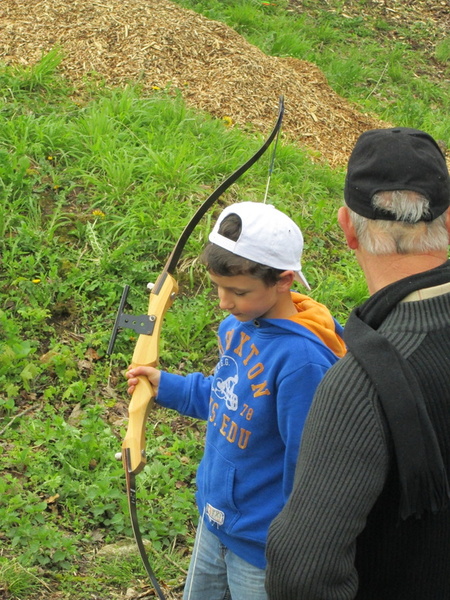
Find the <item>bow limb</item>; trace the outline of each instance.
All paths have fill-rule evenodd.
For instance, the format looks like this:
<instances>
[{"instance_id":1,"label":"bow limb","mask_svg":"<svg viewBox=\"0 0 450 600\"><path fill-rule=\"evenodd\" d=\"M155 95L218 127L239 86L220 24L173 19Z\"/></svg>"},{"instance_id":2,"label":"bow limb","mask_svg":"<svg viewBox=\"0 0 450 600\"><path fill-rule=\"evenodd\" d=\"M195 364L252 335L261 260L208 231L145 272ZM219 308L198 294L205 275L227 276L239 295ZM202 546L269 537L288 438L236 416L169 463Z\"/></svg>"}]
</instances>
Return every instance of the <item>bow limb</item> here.
<instances>
[{"instance_id":1,"label":"bow limb","mask_svg":"<svg viewBox=\"0 0 450 600\"><path fill-rule=\"evenodd\" d=\"M127 496L132 527L141 558L147 573L159 599L162 600L167 600L160 587L158 581L149 561L139 527L137 514L135 474L130 472L125 467L126 475ZM129 455L129 450L127 450L125 454ZM127 464L126 459L124 459L124 464Z\"/></svg>"},{"instance_id":2,"label":"bow limb","mask_svg":"<svg viewBox=\"0 0 450 600\"><path fill-rule=\"evenodd\" d=\"M284 113L284 97L280 95L279 104L279 110L277 120L273 129L261 147L249 159L218 186L196 211L183 231L166 263L165 268L169 273L173 273L175 269L183 249L190 235L203 216L220 196L264 154L278 135L281 129ZM267 188L264 200L265 202L267 195Z\"/></svg>"}]
</instances>

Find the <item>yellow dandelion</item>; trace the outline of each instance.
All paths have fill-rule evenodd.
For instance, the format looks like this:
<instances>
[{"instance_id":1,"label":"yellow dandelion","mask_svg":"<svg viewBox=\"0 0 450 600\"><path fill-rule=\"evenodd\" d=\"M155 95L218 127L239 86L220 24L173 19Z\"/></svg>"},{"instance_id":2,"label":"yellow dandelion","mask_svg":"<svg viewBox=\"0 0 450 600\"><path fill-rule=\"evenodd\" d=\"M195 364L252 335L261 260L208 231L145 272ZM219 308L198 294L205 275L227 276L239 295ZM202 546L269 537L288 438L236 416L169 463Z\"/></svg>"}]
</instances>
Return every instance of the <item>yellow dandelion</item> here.
<instances>
[{"instance_id":1,"label":"yellow dandelion","mask_svg":"<svg viewBox=\"0 0 450 600\"><path fill-rule=\"evenodd\" d=\"M230 127L233 123L233 119L229 116L223 116L222 119L224 123L227 127Z\"/></svg>"},{"instance_id":2,"label":"yellow dandelion","mask_svg":"<svg viewBox=\"0 0 450 600\"><path fill-rule=\"evenodd\" d=\"M92 215L98 217L103 218L105 217L105 213L99 209L96 209L92 211Z\"/></svg>"},{"instance_id":3,"label":"yellow dandelion","mask_svg":"<svg viewBox=\"0 0 450 600\"><path fill-rule=\"evenodd\" d=\"M50 155L48 157L47 155L47 160L49 161L53 161L54 159L54 157Z\"/></svg>"},{"instance_id":4,"label":"yellow dandelion","mask_svg":"<svg viewBox=\"0 0 450 600\"><path fill-rule=\"evenodd\" d=\"M152 86L152 89L155 90L159 90L162 89L158 86Z\"/></svg>"},{"instance_id":5,"label":"yellow dandelion","mask_svg":"<svg viewBox=\"0 0 450 600\"><path fill-rule=\"evenodd\" d=\"M41 279L39 278L34 278L33 280L32 278L32 283L37 284L41 282Z\"/></svg>"}]
</instances>

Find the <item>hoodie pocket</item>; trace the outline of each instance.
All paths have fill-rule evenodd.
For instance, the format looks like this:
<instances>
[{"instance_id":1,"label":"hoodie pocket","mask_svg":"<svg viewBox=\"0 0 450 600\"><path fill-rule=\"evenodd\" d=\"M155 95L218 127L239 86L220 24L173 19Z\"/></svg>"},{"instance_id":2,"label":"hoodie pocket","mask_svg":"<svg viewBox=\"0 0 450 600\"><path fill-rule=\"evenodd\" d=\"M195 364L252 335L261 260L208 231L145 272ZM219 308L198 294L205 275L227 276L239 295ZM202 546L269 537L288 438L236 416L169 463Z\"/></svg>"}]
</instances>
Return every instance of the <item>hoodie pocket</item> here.
<instances>
[{"instance_id":1,"label":"hoodie pocket","mask_svg":"<svg viewBox=\"0 0 450 600\"><path fill-rule=\"evenodd\" d=\"M226 532L230 532L236 522L240 516L240 512L235 504L234 498L234 494L236 471L234 464L223 457L215 447L209 444L205 450L205 455L200 465L197 477L198 482L199 504L205 510L205 514L211 524L218 528L222 528Z\"/></svg>"}]
</instances>

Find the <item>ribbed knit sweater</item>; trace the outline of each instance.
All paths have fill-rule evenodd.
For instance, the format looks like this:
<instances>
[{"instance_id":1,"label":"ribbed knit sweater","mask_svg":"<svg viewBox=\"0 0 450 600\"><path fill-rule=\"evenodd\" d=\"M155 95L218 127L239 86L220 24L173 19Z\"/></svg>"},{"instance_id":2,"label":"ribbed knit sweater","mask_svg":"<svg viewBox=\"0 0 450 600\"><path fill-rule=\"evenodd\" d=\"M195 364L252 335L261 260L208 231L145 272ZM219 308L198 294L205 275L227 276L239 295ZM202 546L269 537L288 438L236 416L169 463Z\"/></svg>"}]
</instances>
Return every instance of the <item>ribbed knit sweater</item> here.
<instances>
[{"instance_id":1,"label":"ribbed knit sweater","mask_svg":"<svg viewBox=\"0 0 450 600\"><path fill-rule=\"evenodd\" d=\"M268 563L267 590L272 600L450 600L450 510L400 522L398 514L399 492L395 460L389 431L373 385L352 354L348 354L327 373L318 389L305 427L293 491L287 504L270 528L267 550ZM394 344L416 372L439 443L447 471L450 477L450 293L425 300L400 303L390 314L378 330Z\"/></svg>"}]
</instances>

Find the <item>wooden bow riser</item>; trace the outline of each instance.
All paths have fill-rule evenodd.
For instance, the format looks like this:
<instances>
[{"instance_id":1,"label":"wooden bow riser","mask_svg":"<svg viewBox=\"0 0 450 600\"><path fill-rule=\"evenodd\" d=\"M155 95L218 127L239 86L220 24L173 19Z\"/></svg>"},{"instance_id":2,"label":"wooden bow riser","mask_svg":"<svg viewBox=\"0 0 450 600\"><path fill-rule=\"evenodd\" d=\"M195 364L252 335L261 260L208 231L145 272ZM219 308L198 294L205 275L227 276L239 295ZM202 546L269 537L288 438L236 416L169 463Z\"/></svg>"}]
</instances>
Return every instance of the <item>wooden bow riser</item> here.
<instances>
[{"instance_id":1,"label":"wooden bow riser","mask_svg":"<svg viewBox=\"0 0 450 600\"><path fill-rule=\"evenodd\" d=\"M144 467L146 463L146 457L145 453L146 443L145 432L148 415L154 403L155 393L147 377L139 376L139 383L133 392L129 406L129 419L127 432L122 444L122 458L125 470L137 475ZM167 272L163 270L150 294L148 313L154 324L152 335L141 334L138 338L132 358L132 367L143 366L157 366L159 355L159 341L163 319L166 312L172 304L178 291L178 285L175 279Z\"/></svg>"}]
</instances>

